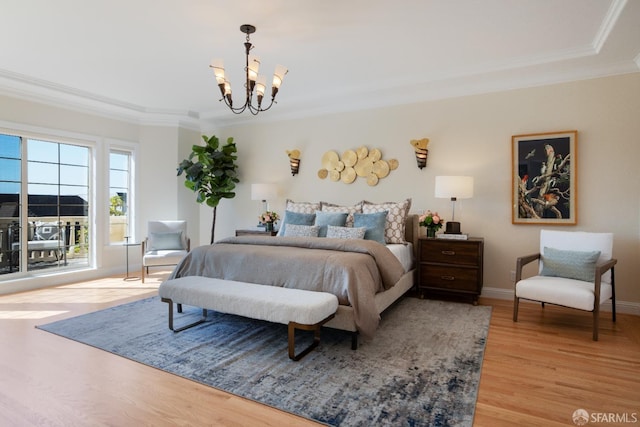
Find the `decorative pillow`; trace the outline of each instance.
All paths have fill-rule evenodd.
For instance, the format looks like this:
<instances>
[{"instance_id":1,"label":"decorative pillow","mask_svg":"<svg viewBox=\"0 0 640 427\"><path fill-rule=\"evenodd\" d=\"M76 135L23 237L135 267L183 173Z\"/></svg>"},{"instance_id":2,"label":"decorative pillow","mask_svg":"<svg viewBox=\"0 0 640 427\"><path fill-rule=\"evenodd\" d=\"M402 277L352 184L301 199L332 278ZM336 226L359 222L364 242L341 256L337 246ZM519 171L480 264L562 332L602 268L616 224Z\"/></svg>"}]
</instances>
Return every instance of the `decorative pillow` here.
<instances>
[{"instance_id":1,"label":"decorative pillow","mask_svg":"<svg viewBox=\"0 0 640 427\"><path fill-rule=\"evenodd\" d=\"M326 237L329 238L352 239L363 239L365 235L366 229L365 227L347 227L328 225L327 233Z\"/></svg>"},{"instance_id":2,"label":"decorative pillow","mask_svg":"<svg viewBox=\"0 0 640 427\"><path fill-rule=\"evenodd\" d=\"M379 212L366 214L365 213L361 214L357 213L354 214L354 227L364 227L366 230L364 237L365 240L373 240L385 245L385 225L388 212L386 211Z\"/></svg>"},{"instance_id":3,"label":"decorative pillow","mask_svg":"<svg viewBox=\"0 0 640 427\"><path fill-rule=\"evenodd\" d=\"M320 202L295 202L287 198L286 203L285 210L288 211L300 213L313 213L318 210L320 210Z\"/></svg>"},{"instance_id":4,"label":"decorative pillow","mask_svg":"<svg viewBox=\"0 0 640 427\"><path fill-rule=\"evenodd\" d=\"M363 201L362 210L363 213L371 213L384 211L388 211L385 227L385 239L386 243L405 243L405 222L411 207L411 197L402 202L390 202L375 204L367 201Z\"/></svg>"},{"instance_id":5,"label":"decorative pillow","mask_svg":"<svg viewBox=\"0 0 640 427\"><path fill-rule=\"evenodd\" d=\"M345 226L346 219L348 214L345 212L329 212L315 211L315 225L319 227L318 237L327 237L327 229L328 225L337 226Z\"/></svg>"},{"instance_id":6,"label":"decorative pillow","mask_svg":"<svg viewBox=\"0 0 640 427\"><path fill-rule=\"evenodd\" d=\"M360 202L355 205L351 206L341 206L325 202L321 202L321 211L326 212L344 212L348 213L347 220L346 218L345 226L352 227L354 219L353 216L354 213L362 213L362 202Z\"/></svg>"},{"instance_id":7,"label":"decorative pillow","mask_svg":"<svg viewBox=\"0 0 640 427\"><path fill-rule=\"evenodd\" d=\"M580 251L562 250L548 247L544 247L542 258L543 262L543 267L540 274L543 276L551 276L568 278L590 282L594 282L595 266L601 253L600 251Z\"/></svg>"},{"instance_id":8,"label":"decorative pillow","mask_svg":"<svg viewBox=\"0 0 640 427\"><path fill-rule=\"evenodd\" d=\"M148 237L148 250L183 250L184 248L182 240L182 232L175 232L155 233L151 232Z\"/></svg>"},{"instance_id":9,"label":"decorative pillow","mask_svg":"<svg viewBox=\"0 0 640 427\"><path fill-rule=\"evenodd\" d=\"M302 225L294 224L289 224L285 232L284 237L318 237L319 226Z\"/></svg>"},{"instance_id":10,"label":"decorative pillow","mask_svg":"<svg viewBox=\"0 0 640 427\"><path fill-rule=\"evenodd\" d=\"M286 229L289 224L298 225L305 225L309 226L314 225L315 217L315 213L302 213L290 211L287 210L281 224L277 236L285 236Z\"/></svg>"}]
</instances>

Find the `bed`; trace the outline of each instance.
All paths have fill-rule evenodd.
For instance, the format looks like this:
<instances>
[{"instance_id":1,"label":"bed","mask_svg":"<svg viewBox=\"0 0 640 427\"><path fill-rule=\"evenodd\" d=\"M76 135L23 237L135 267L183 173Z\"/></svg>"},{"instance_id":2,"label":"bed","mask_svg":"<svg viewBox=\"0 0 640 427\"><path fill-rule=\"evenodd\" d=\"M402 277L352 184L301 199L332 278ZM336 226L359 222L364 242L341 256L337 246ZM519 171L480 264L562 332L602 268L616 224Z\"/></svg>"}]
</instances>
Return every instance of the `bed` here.
<instances>
[{"instance_id":1,"label":"bed","mask_svg":"<svg viewBox=\"0 0 640 427\"><path fill-rule=\"evenodd\" d=\"M324 326L352 332L352 346L357 347L358 334L368 338L374 335L382 312L414 286L416 270L415 263L419 230L417 215L404 214L403 243L380 244L371 240L310 237L289 237L241 236L224 239L213 244L194 248L174 270L169 279L187 276L202 276L268 285L329 292L337 296L340 304L335 317Z\"/></svg>"}]
</instances>

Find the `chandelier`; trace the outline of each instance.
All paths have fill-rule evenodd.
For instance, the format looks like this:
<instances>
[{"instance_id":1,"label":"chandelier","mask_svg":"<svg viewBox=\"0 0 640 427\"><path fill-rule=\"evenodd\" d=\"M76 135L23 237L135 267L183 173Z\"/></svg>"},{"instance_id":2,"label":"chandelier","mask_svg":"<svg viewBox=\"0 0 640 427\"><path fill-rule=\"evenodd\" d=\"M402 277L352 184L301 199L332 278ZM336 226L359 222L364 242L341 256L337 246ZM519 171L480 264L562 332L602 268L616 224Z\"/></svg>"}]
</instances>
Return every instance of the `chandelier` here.
<instances>
[{"instance_id":1,"label":"chandelier","mask_svg":"<svg viewBox=\"0 0 640 427\"><path fill-rule=\"evenodd\" d=\"M222 99L234 114L239 114L248 109L253 115L257 115L259 112L269 110L273 104L280 87L285 74L289 71L283 65L277 65L273 77L271 92L271 101L266 109L262 107L262 103L265 92L266 84L266 76L258 74L260 63L259 57L248 56L253 46L250 42L250 35L256 31L256 26L245 24L240 27L241 31L246 34L245 51L246 60L245 63L245 96L244 105L237 107L233 107L232 94L230 82L226 79L224 67L222 60L214 59L209 66L213 69L217 83L222 95ZM253 95L255 89L257 106L253 102Z\"/></svg>"}]
</instances>

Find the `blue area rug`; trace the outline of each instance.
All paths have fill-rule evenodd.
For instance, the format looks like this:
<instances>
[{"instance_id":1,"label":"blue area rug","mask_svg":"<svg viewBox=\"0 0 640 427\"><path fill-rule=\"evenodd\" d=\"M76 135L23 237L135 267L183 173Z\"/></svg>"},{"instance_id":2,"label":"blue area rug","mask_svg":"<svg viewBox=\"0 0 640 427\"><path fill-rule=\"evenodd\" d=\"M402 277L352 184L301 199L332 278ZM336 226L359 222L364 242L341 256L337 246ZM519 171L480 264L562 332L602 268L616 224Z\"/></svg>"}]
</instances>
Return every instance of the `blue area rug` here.
<instances>
[{"instance_id":1,"label":"blue area rug","mask_svg":"<svg viewBox=\"0 0 640 427\"><path fill-rule=\"evenodd\" d=\"M287 357L287 326L217 313L209 313L207 322L179 333L172 333L167 327L168 305L154 297L45 325L39 328L216 388L330 425L355 426L472 426L483 355L491 313L490 307L440 301L404 298L385 312L378 330L373 340L363 341L357 351L350 350L350 334L324 327L320 346L297 363ZM185 313L176 315L177 326L194 320L201 314L201 310L185 306ZM310 334L300 335L297 347L302 348Z\"/></svg>"}]
</instances>

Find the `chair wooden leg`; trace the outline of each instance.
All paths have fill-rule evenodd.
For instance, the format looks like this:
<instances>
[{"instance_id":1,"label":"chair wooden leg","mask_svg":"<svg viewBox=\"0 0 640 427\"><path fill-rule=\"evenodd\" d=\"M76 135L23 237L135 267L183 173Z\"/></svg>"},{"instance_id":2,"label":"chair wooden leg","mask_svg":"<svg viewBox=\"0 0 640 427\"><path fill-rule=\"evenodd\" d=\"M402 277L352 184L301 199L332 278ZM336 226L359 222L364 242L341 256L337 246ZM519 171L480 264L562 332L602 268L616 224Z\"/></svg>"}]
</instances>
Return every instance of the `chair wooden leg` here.
<instances>
[{"instance_id":1,"label":"chair wooden leg","mask_svg":"<svg viewBox=\"0 0 640 427\"><path fill-rule=\"evenodd\" d=\"M598 341L598 337L599 319L599 311L596 307L593 312L593 341Z\"/></svg>"},{"instance_id":2,"label":"chair wooden leg","mask_svg":"<svg viewBox=\"0 0 640 427\"><path fill-rule=\"evenodd\" d=\"M144 283L145 281L145 269L144 264L141 269L141 282Z\"/></svg>"},{"instance_id":3,"label":"chair wooden leg","mask_svg":"<svg viewBox=\"0 0 640 427\"><path fill-rule=\"evenodd\" d=\"M616 301L615 294L615 272L613 266L611 269L611 276L612 296L611 300L612 302L612 321L616 323L616 306L615 299Z\"/></svg>"},{"instance_id":4,"label":"chair wooden leg","mask_svg":"<svg viewBox=\"0 0 640 427\"><path fill-rule=\"evenodd\" d=\"M518 314L519 302L519 298L516 296L514 296L514 300L513 317L513 321L516 322L517 322Z\"/></svg>"}]
</instances>

